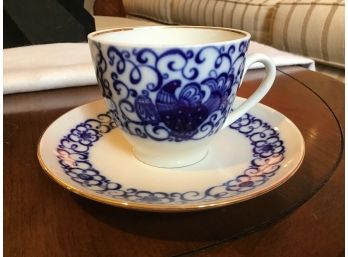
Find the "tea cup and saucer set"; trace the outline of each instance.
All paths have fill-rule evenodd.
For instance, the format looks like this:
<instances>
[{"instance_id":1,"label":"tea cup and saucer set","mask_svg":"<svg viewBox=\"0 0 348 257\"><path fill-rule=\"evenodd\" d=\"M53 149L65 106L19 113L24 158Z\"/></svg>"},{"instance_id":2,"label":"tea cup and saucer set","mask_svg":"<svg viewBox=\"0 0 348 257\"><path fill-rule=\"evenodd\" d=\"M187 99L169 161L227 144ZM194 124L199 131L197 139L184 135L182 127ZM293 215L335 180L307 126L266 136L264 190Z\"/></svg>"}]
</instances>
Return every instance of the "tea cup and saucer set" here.
<instances>
[{"instance_id":1,"label":"tea cup and saucer set","mask_svg":"<svg viewBox=\"0 0 348 257\"><path fill-rule=\"evenodd\" d=\"M211 27L187 26L154 26L150 27L112 29L94 32L87 36L99 86L103 99L80 106L64 114L51 124L43 134L38 147L38 159L45 172L56 182L67 189L84 197L106 204L143 211L170 212L196 211L223 206L247 200L271 191L289 179L298 169L304 157L304 140L298 128L286 116L271 108L259 103L272 86L276 73L275 66L270 58L260 53L246 56L251 34L240 30ZM235 96L248 68L255 62L261 62L265 67L265 77L255 92L247 99Z\"/></svg>"}]
</instances>

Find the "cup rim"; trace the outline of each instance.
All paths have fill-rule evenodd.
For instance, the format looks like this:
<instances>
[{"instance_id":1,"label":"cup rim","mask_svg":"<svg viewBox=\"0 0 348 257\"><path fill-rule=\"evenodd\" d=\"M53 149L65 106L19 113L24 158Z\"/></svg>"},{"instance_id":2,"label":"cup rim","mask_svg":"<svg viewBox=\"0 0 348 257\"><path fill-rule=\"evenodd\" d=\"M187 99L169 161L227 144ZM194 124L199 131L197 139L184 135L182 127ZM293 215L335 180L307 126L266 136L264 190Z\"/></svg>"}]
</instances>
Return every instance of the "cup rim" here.
<instances>
[{"instance_id":1,"label":"cup rim","mask_svg":"<svg viewBox=\"0 0 348 257\"><path fill-rule=\"evenodd\" d=\"M156 48L169 48L178 47L183 48L202 47L210 45L214 45L218 46L221 45L225 45L229 43L237 43L246 39L251 39L251 33L242 30L230 28L223 27L203 26L171 25L155 25L153 26L127 27L113 28L100 30L89 33L87 37L88 41L98 42L104 44L113 44L106 40L96 40L96 36L107 33L113 32L117 32L131 30L143 30L160 29L183 28L194 28L201 29L218 30L222 30L237 33L243 35L240 38L228 40L223 40L214 42L202 43L188 43L180 45L160 44L152 43L154 44L149 44L145 45L140 43L122 42L117 43L118 46L129 47L139 47L142 45L147 47Z\"/></svg>"}]
</instances>

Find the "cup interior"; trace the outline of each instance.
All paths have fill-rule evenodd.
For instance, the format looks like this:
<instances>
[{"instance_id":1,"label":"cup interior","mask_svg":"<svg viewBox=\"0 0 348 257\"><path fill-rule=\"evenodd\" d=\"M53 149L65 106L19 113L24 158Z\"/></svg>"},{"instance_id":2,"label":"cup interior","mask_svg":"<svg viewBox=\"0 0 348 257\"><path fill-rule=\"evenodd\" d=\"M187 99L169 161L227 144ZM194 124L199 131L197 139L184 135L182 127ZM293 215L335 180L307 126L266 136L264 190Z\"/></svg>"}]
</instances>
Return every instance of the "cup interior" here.
<instances>
[{"instance_id":1,"label":"cup interior","mask_svg":"<svg viewBox=\"0 0 348 257\"><path fill-rule=\"evenodd\" d=\"M137 45L166 46L201 45L215 43L224 43L230 41L238 40L250 36L247 32L232 29L222 28L206 27L172 26L153 26L149 27L131 28L111 29L113 30L98 31L90 34L88 39L106 44Z\"/></svg>"}]
</instances>

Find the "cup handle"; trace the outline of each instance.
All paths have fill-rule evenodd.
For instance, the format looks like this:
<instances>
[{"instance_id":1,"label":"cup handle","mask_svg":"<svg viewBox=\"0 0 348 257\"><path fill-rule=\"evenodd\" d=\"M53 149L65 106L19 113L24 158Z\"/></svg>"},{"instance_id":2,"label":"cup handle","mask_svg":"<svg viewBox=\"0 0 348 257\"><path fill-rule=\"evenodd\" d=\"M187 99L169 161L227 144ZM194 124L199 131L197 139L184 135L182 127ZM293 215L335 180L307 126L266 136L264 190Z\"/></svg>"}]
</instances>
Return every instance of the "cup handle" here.
<instances>
[{"instance_id":1,"label":"cup handle","mask_svg":"<svg viewBox=\"0 0 348 257\"><path fill-rule=\"evenodd\" d=\"M253 63L260 62L265 66L266 71L266 75L257 89L252 95L235 110L230 113L223 124L222 129L223 129L231 124L239 118L260 101L264 97L271 87L275 79L276 73L276 68L274 64L270 58L263 54L257 53L249 56L246 59L244 72L241 81L243 81L246 72Z\"/></svg>"}]
</instances>

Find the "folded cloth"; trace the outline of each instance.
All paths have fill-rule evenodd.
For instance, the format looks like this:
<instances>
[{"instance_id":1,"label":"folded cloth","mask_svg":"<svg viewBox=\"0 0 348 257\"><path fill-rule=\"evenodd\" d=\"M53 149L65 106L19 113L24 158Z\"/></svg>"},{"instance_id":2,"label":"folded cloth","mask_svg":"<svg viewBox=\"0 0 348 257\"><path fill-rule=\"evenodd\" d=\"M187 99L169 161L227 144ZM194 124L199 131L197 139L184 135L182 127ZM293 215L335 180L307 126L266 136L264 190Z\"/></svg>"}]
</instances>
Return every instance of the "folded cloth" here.
<instances>
[{"instance_id":1,"label":"folded cloth","mask_svg":"<svg viewBox=\"0 0 348 257\"><path fill-rule=\"evenodd\" d=\"M314 60L298 55L283 51L277 49L254 41L251 41L247 54L259 53L263 53L272 58L274 62L277 67L288 66L293 66L295 65L302 66L310 70L315 71L316 69ZM251 69L256 69L261 68L264 66L260 63L256 63L251 66Z\"/></svg>"},{"instance_id":2,"label":"folded cloth","mask_svg":"<svg viewBox=\"0 0 348 257\"><path fill-rule=\"evenodd\" d=\"M37 45L16 48L4 49L3 53L4 65L3 73L4 77L4 86L3 93L6 94L45 90L59 88L89 85L93 85L97 83L91 57L87 43L59 43L55 44ZM304 57L295 55L264 45L255 42L251 42L249 49L248 54L259 52L263 53L271 57L277 66L300 65L315 71L314 61ZM262 64L254 64L251 69L261 68Z\"/></svg>"},{"instance_id":3,"label":"folded cloth","mask_svg":"<svg viewBox=\"0 0 348 257\"><path fill-rule=\"evenodd\" d=\"M6 49L4 49L3 54L4 68L3 72L4 78L4 94L45 90L50 89L96 84L97 83L91 57L87 43L58 43L54 44L37 45Z\"/></svg>"}]
</instances>

